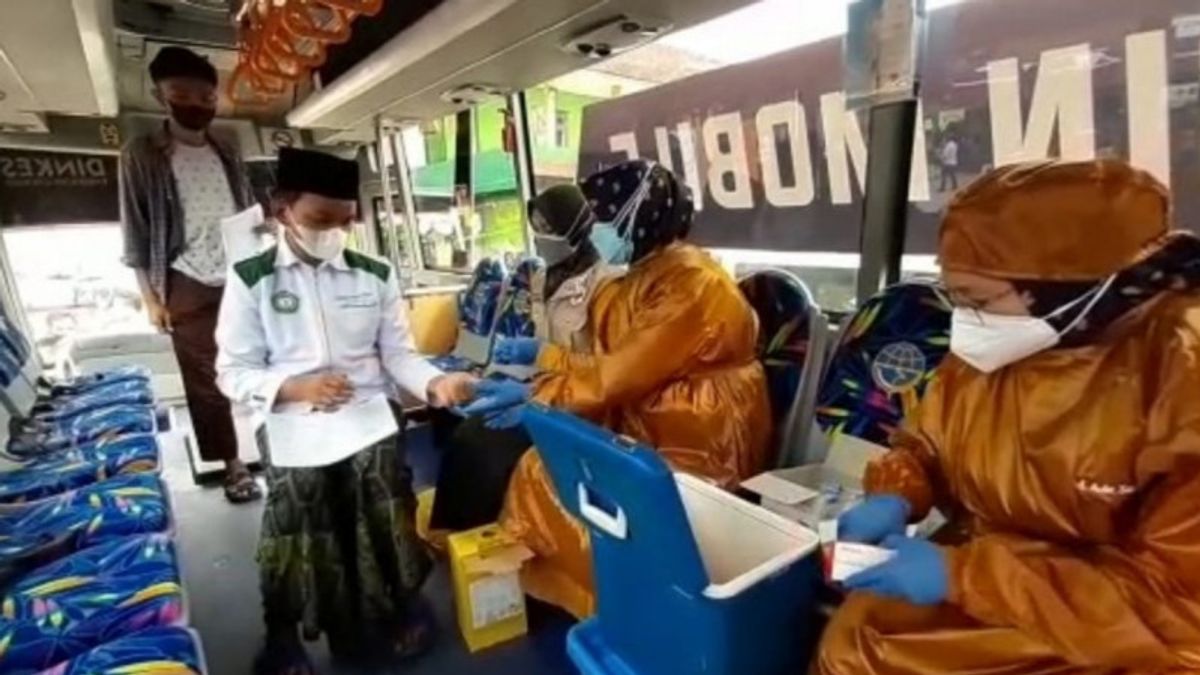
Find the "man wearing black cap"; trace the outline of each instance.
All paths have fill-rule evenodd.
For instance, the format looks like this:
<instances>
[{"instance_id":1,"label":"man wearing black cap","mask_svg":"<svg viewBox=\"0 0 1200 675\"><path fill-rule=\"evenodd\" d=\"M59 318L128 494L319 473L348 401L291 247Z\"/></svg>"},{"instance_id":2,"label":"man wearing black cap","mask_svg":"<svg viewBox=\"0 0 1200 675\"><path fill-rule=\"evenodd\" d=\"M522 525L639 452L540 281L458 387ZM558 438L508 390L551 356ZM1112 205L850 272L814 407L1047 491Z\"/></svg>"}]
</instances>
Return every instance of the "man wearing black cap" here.
<instances>
[{"instance_id":1,"label":"man wearing black cap","mask_svg":"<svg viewBox=\"0 0 1200 675\"><path fill-rule=\"evenodd\" d=\"M465 374L444 374L415 352L395 272L386 261L345 248L350 229L357 215L358 163L316 152L284 148L280 153L274 213L281 227L278 245L234 265L217 326L219 386L232 399L256 408L267 417L268 494L258 554L268 640L257 667L259 673L312 673L299 640L298 624L309 638L325 632L334 656L357 661L365 657L402 658L420 652L428 644L430 625L418 601L418 592L431 566L423 545L415 536L415 505L410 472L404 464L402 423L386 403L396 386L438 407L454 406L472 397L475 379ZM366 446L350 438L359 427L375 427L381 416L393 434ZM308 442L289 429L312 429L315 422L323 429L345 428L346 435L325 431L332 439ZM379 411L366 419L367 408Z\"/></svg>"},{"instance_id":2,"label":"man wearing black cap","mask_svg":"<svg viewBox=\"0 0 1200 675\"><path fill-rule=\"evenodd\" d=\"M207 60L186 49L168 46L158 53L149 68L156 98L169 110L169 117L156 132L134 139L122 152L122 215L125 244L124 262L135 269L150 320L158 330L170 333L180 368L200 454L205 461L223 461L226 466L226 497L237 504L261 498L260 490L238 456L238 448L229 401L216 389L214 364L217 352L213 336L227 265L219 221L248 207L252 199L237 149L213 137L208 130L216 112L217 71Z\"/></svg>"}]
</instances>

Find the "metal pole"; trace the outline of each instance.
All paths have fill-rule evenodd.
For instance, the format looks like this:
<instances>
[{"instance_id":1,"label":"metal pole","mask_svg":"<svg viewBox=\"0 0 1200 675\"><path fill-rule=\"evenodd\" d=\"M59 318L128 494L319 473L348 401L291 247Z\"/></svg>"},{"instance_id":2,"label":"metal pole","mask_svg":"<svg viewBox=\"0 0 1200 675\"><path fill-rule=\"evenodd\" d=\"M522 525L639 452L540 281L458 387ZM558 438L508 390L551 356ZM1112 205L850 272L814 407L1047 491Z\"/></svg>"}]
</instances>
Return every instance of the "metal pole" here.
<instances>
[{"instance_id":1,"label":"metal pole","mask_svg":"<svg viewBox=\"0 0 1200 675\"><path fill-rule=\"evenodd\" d=\"M871 107L869 115L869 140L867 177L860 242L860 267L857 282L857 299L860 306L883 288L899 281L906 234L908 200L917 109L917 100L905 100Z\"/></svg>"},{"instance_id":2,"label":"metal pole","mask_svg":"<svg viewBox=\"0 0 1200 675\"><path fill-rule=\"evenodd\" d=\"M380 179L385 216L384 218L387 248L386 255L399 270L402 266L396 235L395 211L392 196L392 191L390 171L386 156L387 144L387 137L390 132L382 116L376 118L376 148L380 171Z\"/></svg>"},{"instance_id":3,"label":"metal pole","mask_svg":"<svg viewBox=\"0 0 1200 675\"><path fill-rule=\"evenodd\" d=\"M392 137L393 148L399 179L398 185L404 211L406 225L404 229L411 261L415 269L424 269L423 253L420 247L418 228L418 219L415 199L414 186L408 160L402 129L397 129Z\"/></svg>"},{"instance_id":4,"label":"metal pole","mask_svg":"<svg viewBox=\"0 0 1200 675\"><path fill-rule=\"evenodd\" d=\"M511 94L508 101L515 134L515 145L513 158L518 192L523 208L521 209L523 228L522 228L524 247L527 254L533 254L528 209L523 207L536 195L536 181L533 162L532 149L526 93L522 90Z\"/></svg>"},{"instance_id":5,"label":"metal pole","mask_svg":"<svg viewBox=\"0 0 1200 675\"><path fill-rule=\"evenodd\" d=\"M858 0L848 6L848 27L845 58L848 95L874 102L869 109L868 164L860 244L860 266L857 284L857 299L860 306L881 289L899 281L905 242L914 140L917 118L924 36L925 0Z\"/></svg>"}]
</instances>

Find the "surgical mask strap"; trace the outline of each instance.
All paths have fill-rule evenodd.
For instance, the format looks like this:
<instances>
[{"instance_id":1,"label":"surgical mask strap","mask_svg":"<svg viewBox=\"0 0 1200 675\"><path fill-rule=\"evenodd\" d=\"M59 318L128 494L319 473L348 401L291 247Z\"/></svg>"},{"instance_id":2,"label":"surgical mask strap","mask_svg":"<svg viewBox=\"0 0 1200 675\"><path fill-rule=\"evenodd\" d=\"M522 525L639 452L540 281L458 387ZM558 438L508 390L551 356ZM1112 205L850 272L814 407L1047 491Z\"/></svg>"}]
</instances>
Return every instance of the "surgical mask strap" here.
<instances>
[{"instance_id":1,"label":"surgical mask strap","mask_svg":"<svg viewBox=\"0 0 1200 675\"><path fill-rule=\"evenodd\" d=\"M630 225L622 239L629 242L633 236L633 224L642 204L649 192L654 165L650 165L635 192L611 221L618 234L620 234L620 225L628 219Z\"/></svg>"},{"instance_id":2,"label":"surgical mask strap","mask_svg":"<svg viewBox=\"0 0 1200 675\"><path fill-rule=\"evenodd\" d=\"M1075 329L1094 308L1106 294L1116 280L1116 275L1112 275L1102 285L1092 292L1092 296L1079 314L1058 334L1065 335ZM1074 307L1088 299L1088 295L1087 294L1044 317L1047 319L1064 314Z\"/></svg>"}]
</instances>

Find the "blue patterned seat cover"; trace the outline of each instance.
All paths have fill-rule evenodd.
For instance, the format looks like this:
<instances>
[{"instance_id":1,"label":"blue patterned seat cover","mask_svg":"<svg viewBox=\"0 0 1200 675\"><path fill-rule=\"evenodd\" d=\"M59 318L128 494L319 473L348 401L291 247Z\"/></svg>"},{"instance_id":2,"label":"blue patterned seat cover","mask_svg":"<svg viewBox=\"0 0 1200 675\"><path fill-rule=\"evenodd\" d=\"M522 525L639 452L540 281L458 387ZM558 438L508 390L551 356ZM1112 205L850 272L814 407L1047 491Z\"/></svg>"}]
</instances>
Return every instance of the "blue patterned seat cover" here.
<instances>
[{"instance_id":1,"label":"blue patterned seat cover","mask_svg":"<svg viewBox=\"0 0 1200 675\"><path fill-rule=\"evenodd\" d=\"M485 258L477 264L470 283L464 292L459 307L459 315L461 328L477 335L487 335L491 332L497 312L505 276L505 268L500 260Z\"/></svg>"},{"instance_id":2,"label":"blue patterned seat cover","mask_svg":"<svg viewBox=\"0 0 1200 675\"><path fill-rule=\"evenodd\" d=\"M138 474L112 478L59 496L30 503L0 507L0 565L21 563L31 559L44 559L44 555L62 556L124 536L165 532L170 526L170 514L166 490L158 476L150 474Z\"/></svg>"},{"instance_id":3,"label":"blue patterned seat cover","mask_svg":"<svg viewBox=\"0 0 1200 675\"><path fill-rule=\"evenodd\" d=\"M905 416L912 411L949 347L950 307L939 287L932 283L908 282L890 287L868 301L850 319L827 370L818 395L817 422L826 433L846 433L885 447Z\"/></svg>"},{"instance_id":4,"label":"blue patterned seat cover","mask_svg":"<svg viewBox=\"0 0 1200 675\"><path fill-rule=\"evenodd\" d=\"M500 260L485 258L477 264L468 286L459 297L459 344L456 348L456 353L431 357L428 359L435 367L448 372L466 372L474 369L481 364L459 352L462 348L465 332L475 337L476 342L490 338L499 307L500 298L504 284L505 268ZM487 360L484 353L476 355Z\"/></svg>"},{"instance_id":5,"label":"blue patterned seat cover","mask_svg":"<svg viewBox=\"0 0 1200 675\"><path fill-rule=\"evenodd\" d=\"M520 337L534 337L535 330L531 300L532 285L534 277L544 266L544 262L538 257L527 257L519 263L510 277L496 324L496 332L498 336L511 338Z\"/></svg>"},{"instance_id":6,"label":"blue patterned seat cover","mask_svg":"<svg viewBox=\"0 0 1200 675\"><path fill-rule=\"evenodd\" d=\"M67 661L101 645L151 627L180 624L185 618L185 605L174 545L165 534L124 538L82 551L37 569L7 589L0 603L0 674L34 673Z\"/></svg>"},{"instance_id":7,"label":"blue patterned seat cover","mask_svg":"<svg viewBox=\"0 0 1200 675\"><path fill-rule=\"evenodd\" d=\"M154 394L148 382L140 380L126 380L95 387L93 390L69 396L60 396L53 399L40 401L35 405L30 414L32 425L57 425L84 414L103 408L139 406L151 407L154 403Z\"/></svg>"},{"instance_id":8,"label":"blue patterned seat cover","mask_svg":"<svg viewBox=\"0 0 1200 675\"><path fill-rule=\"evenodd\" d=\"M87 486L116 475L158 472L160 465L160 452L155 435L142 433L119 436L34 458L18 469L0 473L0 504L20 503L42 499Z\"/></svg>"},{"instance_id":9,"label":"blue patterned seat cover","mask_svg":"<svg viewBox=\"0 0 1200 675\"><path fill-rule=\"evenodd\" d=\"M12 360L19 365L24 363L32 356L32 346L5 311L0 308L0 350L12 356Z\"/></svg>"},{"instance_id":10,"label":"blue patterned seat cover","mask_svg":"<svg viewBox=\"0 0 1200 675\"><path fill-rule=\"evenodd\" d=\"M0 349L0 388L7 388L17 380L21 371L21 367L12 354L8 350Z\"/></svg>"},{"instance_id":11,"label":"blue patterned seat cover","mask_svg":"<svg viewBox=\"0 0 1200 675\"><path fill-rule=\"evenodd\" d=\"M775 270L764 270L745 277L738 284L759 319L758 355L765 368L772 409L772 418L778 434L797 395L809 348L810 332L810 314L814 306L811 294L801 280L786 272Z\"/></svg>"},{"instance_id":12,"label":"blue patterned seat cover","mask_svg":"<svg viewBox=\"0 0 1200 675\"><path fill-rule=\"evenodd\" d=\"M118 367L95 373L81 375L68 379L56 381L50 384L49 398L54 398L92 392L111 385L117 385L135 381L144 383L148 386L151 381L152 372L144 366L136 365Z\"/></svg>"},{"instance_id":13,"label":"blue patterned seat cover","mask_svg":"<svg viewBox=\"0 0 1200 675\"><path fill-rule=\"evenodd\" d=\"M8 445L9 454L24 459L85 445L126 434L143 433L153 433L156 429L156 411L150 407L138 405L96 409L56 423L30 424L11 438Z\"/></svg>"},{"instance_id":14,"label":"blue patterned seat cover","mask_svg":"<svg viewBox=\"0 0 1200 675\"><path fill-rule=\"evenodd\" d=\"M188 629L171 626L150 628L97 647L67 662L45 671L41 675L187 675L191 674L204 675L205 671L202 645L194 632Z\"/></svg>"}]
</instances>

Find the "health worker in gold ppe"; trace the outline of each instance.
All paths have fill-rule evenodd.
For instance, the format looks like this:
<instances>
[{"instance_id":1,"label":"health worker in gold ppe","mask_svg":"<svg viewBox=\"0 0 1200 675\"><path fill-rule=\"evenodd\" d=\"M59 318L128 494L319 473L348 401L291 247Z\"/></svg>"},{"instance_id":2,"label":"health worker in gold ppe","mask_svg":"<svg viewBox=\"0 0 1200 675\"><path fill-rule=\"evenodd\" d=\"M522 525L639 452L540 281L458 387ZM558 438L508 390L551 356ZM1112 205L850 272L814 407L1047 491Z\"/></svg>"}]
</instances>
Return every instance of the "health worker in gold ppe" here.
<instances>
[{"instance_id":1,"label":"health worker in gold ppe","mask_svg":"<svg viewBox=\"0 0 1200 675\"><path fill-rule=\"evenodd\" d=\"M589 304L590 350L580 352L549 342L542 344L536 360L541 372L528 392L532 400L576 414L657 448L672 466L729 488L764 469L772 429L764 371L756 358L757 319L732 278L709 254L685 241L692 223L693 206L689 191L664 167L644 161L633 161L607 169L585 180L582 187L596 218L589 241L607 263L630 266L626 275L599 286ZM586 531L563 510L536 450L521 458L508 489L501 524L537 553L522 572L526 590L534 597L560 606L581 618L594 612L591 560ZM482 383L476 392L486 399L490 384Z\"/></svg>"},{"instance_id":2,"label":"health worker in gold ppe","mask_svg":"<svg viewBox=\"0 0 1200 675\"><path fill-rule=\"evenodd\" d=\"M1080 163L1040 163L1000 168L974 182L952 200L941 228L939 250L945 285L954 305L950 356L940 367L914 418L894 439L891 451L869 464L863 481L869 497L839 520L839 539L878 543L895 551L893 559L846 580L852 592L826 629L816 669L823 674L1077 674L1197 672L1200 668L1200 294L1200 240L1188 233L1169 231L1170 200L1166 188L1148 174L1115 160ZM935 506L950 518L953 533L936 543L904 537L905 524L921 520Z\"/></svg>"}]
</instances>

